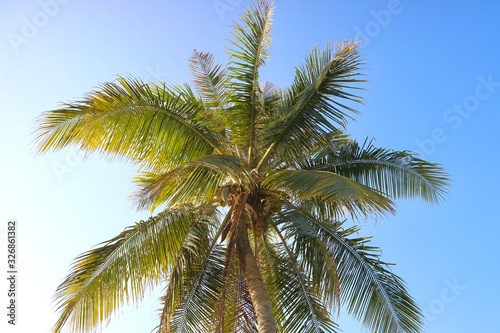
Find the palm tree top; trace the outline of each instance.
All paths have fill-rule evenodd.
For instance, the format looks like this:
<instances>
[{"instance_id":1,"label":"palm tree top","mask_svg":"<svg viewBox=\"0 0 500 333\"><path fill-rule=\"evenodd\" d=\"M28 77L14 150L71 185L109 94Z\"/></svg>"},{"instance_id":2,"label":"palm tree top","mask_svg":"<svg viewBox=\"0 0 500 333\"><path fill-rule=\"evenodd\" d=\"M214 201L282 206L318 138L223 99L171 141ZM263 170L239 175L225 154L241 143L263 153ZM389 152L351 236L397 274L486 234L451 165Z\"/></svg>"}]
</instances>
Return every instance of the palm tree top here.
<instances>
[{"instance_id":1,"label":"palm tree top","mask_svg":"<svg viewBox=\"0 0 500 333\"><path fill-rule=\"evenodd\" d=\"M358 94L364 81L357 42L346 41L312 49L302 65L296 67L293 83L284 89L260 80L259 73L270 56L273 1L256 1L242 14L241 22L234 24L230 40L228 65L217 63L212 54L194 50L189 65L194 79L192 88L189 84L146 83L134 77L119 77L113 82L104 83L83 98L42 114L36 123L34 142L39 154L75 145L87 153L98 153L112 160L129 160L137 164L135 203L139 209L159 209L160 213L125 230L116 237L79 256L55 295L61 314L54 331L71 324L74 331L90 331L105 320L125 302L139 300L147 287L167 281L158 332L229 331L254 332L334 332L337 328L330 313L341 304L369 329L383 332L421 332L422 314L399 277L395 276L379 258L378 248L368 245L369 239L354 237L359 227L345 228L342 221L348 216L370 218L395 212L394 200L402 198L421 198L429 202L439 202L445 195L450 180L440 165L423 160L411 152L376 147L370 139L359 143L346 134L348 122L360 113L353 107L364 101Z\"/></svg>"}]
</instances>

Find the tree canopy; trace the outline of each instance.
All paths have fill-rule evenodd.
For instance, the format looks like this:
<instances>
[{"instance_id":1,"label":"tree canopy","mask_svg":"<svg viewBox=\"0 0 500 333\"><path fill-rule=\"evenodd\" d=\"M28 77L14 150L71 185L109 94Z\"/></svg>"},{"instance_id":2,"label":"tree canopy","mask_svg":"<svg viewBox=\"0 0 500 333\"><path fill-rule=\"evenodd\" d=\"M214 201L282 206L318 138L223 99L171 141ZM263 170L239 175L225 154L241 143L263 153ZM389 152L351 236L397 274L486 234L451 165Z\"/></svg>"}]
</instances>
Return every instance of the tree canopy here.
<instances>
[{"instance_id":1,"label":"tree canopy","mask_svg":"<svg viewBox=\"0 0 500 333\"><path fill-rule=\"evenodd\" d=\"M359 225L348 227L345 220L370 219L395 212L394 199L418 198L435 203L444 197L449 180L441 166L424 160L410 152L376 147L370 139L360 143L347 134L347 123L360 113L354 107L364 100L358 94L364 81L357 42L348 41L312 49L302 65L296 68L293 83L285 89L259 80L259 72L269 58L274 7L272 1L259 1L252 4L233 27L229 50L229 64L222 66L211 54L194 50L189 63L195 84L146 83L135 77L118 77L116 81L104 83L81 99L44 113L36 123L35 147L40 154L74 145L89 153L97 153L111 160L127 160L137 164L135 203L139 209L151 209L154 215L127 228L115 237L78 256L55 295L60 315L53 331L58 332L68 325L73 332L89 332L103 323L126 302L139 302L150 288L165 283L157 332L338 332L334 315L341 305L369 329L379 332L422 332L422 314L400 278L381 260L379 248L370 244L370 237L358 237Z\"/></svg>"}]
</instances>

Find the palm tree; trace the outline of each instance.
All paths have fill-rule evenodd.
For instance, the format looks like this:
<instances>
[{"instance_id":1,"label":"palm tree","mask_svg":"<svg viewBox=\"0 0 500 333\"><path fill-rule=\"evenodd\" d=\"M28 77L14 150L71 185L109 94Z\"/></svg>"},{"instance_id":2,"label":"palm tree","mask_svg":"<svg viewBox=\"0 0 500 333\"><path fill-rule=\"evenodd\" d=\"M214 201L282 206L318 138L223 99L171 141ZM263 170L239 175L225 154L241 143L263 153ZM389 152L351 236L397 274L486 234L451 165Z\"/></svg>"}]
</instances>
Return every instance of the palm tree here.
<instances>
[{"instance_id":1,"label":"palm tree","mask_svg":"<svg viewBox=\"0 0 500 333\"><path fill-rule=\"evenodd\" d=\"M347 121L357 114L353 106L363 100L353 92L359 89L361 64L356 43L349 42L313 49L300 67L291 86L282 90L272 84L259 82L259 71L268 58L273 10L272 2L258 1L246 11L232 33L229 64L226 68L215 62L211 54L194 51L190 62L196 93L190 86L145 83L131 77L119 77L115 82L105 83L82 99L43 114L36 124L36 149L42 153L75 145L88 153L97 152L109 158L132 160L138 167L136 202L139 208L160 212L127 228L117 236L76 257L67 278L59 285L55 295L60 313L54 332L68 325L72 332L87 332L97 327L125 303L140 301L146 291L163 282L166 286L161 301L159 332L335 332L337 328L332 313L342 305L368 328L380 332L421 332L422 315L401 279L391 272L368 237L357 237L358 226L347 227L345 221L372 218L394 212L394 198L417 197L436 203L444 194L449 180L441 167L418 158L412 152L377 148L368 140L360 144L345 134Z\"/></svg>"}]
</instances>

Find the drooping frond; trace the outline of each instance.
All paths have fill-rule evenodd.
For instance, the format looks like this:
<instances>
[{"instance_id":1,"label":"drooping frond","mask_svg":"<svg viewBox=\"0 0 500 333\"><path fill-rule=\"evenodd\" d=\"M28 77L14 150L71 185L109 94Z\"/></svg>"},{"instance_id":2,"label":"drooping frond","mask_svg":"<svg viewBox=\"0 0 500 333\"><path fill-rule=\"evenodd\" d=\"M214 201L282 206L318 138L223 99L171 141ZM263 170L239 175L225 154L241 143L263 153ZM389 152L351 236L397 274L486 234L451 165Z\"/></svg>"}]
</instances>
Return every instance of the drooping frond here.
<instances>
[{"instance_id":1,"label":"drooping frond","mask_svg":"<svg viewBox=\"0 0 500 333\"><path fill-rule=\"evenodd\" d=\"M350 42L341 44L336 50L330 45L322 52L318 47L312 50L304 65L296 70L296 75L291 87L284 92L282 110L265 127L263 140L267 150L259 163L259 167L264 166L268 159L276 155L280 161L292 164L297 160L302 160L303 155L310 150L313 142L324 142L326 134L337 129L337 127L343 128L349 119L358 112L346 103L362 102L360 97L347 91L357 89L355 84L364 80L358 79L360 62L356 43Z\"/></svg>"},{"instance_id":2,"label":"drooping frond","mask_svg":"<svg viewBox=\"0 0 500 333\"><path fill-rule=\"evenodd\" d=\"M220 296L219 305L214 315L218 324L215 333L222 333L226 332L235 333L258 333L256 325L257 321L256 316L243 272L240 267L240 262L235 255L233 265L226 265L226 273L225 284Z\"/></svg>"},{"instance_id":3,"label":"drooping frond","mask_svg":"<svg viewBox=\"0 0 500 333\"><path fill-rule=\"evenodd\" d=\"M275 242L266 241L265 260L267 266L267 272L266 279L271 297L278 327L280 327L280 332L295 333L307 332L316 333L337 332L337 325L332 321L331 317L318 294L314 292L314 287L311 280L301 269L301 258L295 255L277 228L274 229L280 240L281 241Z\"/></svg>"},{"instance_id":4,"label":"drooping frond","mask_svg":"<svg viewBox=\"0 0 500 333\"><path fill-rule=\"evenodd\" d=\"M181 289L169 297L175 297L172 308L168 310L170 312L167 317L162 320L164 323L158 333L189 333L194 332L207 333L215 331L216 319L214 316L220 295L220 293L224 285L225 249L222 245L217 244L213 247L207 247L203 249L198 249L198 255L193 254L190 262L185 264L181 282ZM210 248L209 254L205 251Z\"/></svg>"},{"instance_id":5,"label":"drooping frond","mask_svg":"<svg viewBox=\"0 0 500 333\"><path fill-rule=\"evenodd\" d=\"M224 284L223 270L227 267L222 263L227 252L224 246L219 245L221 234L230 221L230 211L221 223L215 221L216 228L205 230L199 226L192 229L198 233L191 232L189 241L184 242L184 245L178 253L175 264L170 269L165 292L161 299L162 306L159 325L157 329L157 333L174 333L176 328L185 329L196 325L195 321L198 311L205 320L199 324L204 325L209 330L215 328L215 319L211 318L207 313L216 311L218 300L212 298L216 293L220 299L220 291ZM184 304L187 300L191 302L199 301L198 296L207 298L204 309L197 309L195 304ZM204 270L209 270L210 277L208 286L203 287L204 279Z\"/></svg>"},{"instance_id":6,"label":"drooping frond","mask_svg":"<svg viewBox=\"0 0 500 333\"><path fill-rule=\"evenodd\" d=\"M186 207L181 209L164 211L157 215L126 229L116 237L103 243L98 247L88 251L76 258L68 275L58 288L55 296L60 316L54 328L54 332L60 332L63 327L70 326L73 332L89 332L107 319L113 313L120 308L123 303L140 301L149 287L155 286L164 276L176 259L177 253L182 246L186 246L185 240L190 231L192 225L205 219L214 219L214 207L200 208Z\"/></svg>"},{"instance_id":7,"label":"drooping frond","mask_svg":"<svg viewBox=\"0 0 500 333\"><path fill-rule=\"evenodd\" d=\"M362 146L355 141L340 145L331 144L327 145L310 161L304 164L305 168L331 171L349 178L377 190L394 199L412 197L419 197L430 202L436 202L443 198L449 183L448 177L444 171L439 165L425 161L406 151L397 151L375 147L371 141L366 140Z\"/></svg>"},{"instance_id":8,"label":"drooping frond","mask_svg":"<svg viewBox=\"0 0 500 333\"><path fill-rule=\"evenodd\" d=\"M310 222L304 215L303 208L295 206L291 204L286 204L281 211L273 215L274 226L283 234L284 241L290 246L291 250L296 257L301 258L300 265L300 271L310 279L311 283L311 289L316 295L320 295L322 300L329 309L340 309L340 292L337 263L331 252L329 247L319 236L316 229L312 228Z\"/></svg>"},{"instance_id":9,"label":"drooping frond","mask_svg":"<svg viewBox=\"0 0 500 333\"><path fill-rule=\"evenodd\" d=\"M204 108L202 102L194 96L189 87L148 85L136 79L119 77L116 82L102 84L98 90L90 94L86 98L69 104L65 104L62 108L46 112L38 119L35 139L37 152L45 152L51 150L58 150L73 144L88 152L99 152L109 158L125 158L140 164L145 169L156 170L186 162L222 149L223 139L217 132L210 129L203 117Z\"/></svg>"},{"instance_id":10,"label":"drooping frond","mask_svg":"<svg viewBox=\"0 0 500 333\"><path fill-rule=\"evenodd\" d=\"M391 200L372 189L348 178L331 172L312 170L281 170L272 174L264 180L263 186L271 190L282 191L289 194L297 202L315 202L319 205L337 205L345 207L355 216L357 211L364 215L375 214L381 214L394 211L393 204Z\"/></svg>"},{"instance_id":11,"label":"drooping frond","mask_svg":"<svg viewBox=\"0 0 500 333\"><path fill-rule=\"evenodd\" d=\"M342 224L323 221L302 209L303 217L309 221L312 231L317 233L318 237L328 246L330 251L337 262L340 287L341 302L347 306L347 311L372 331L388 333L414 333L421 332L422 324L422 313L408 292L402 280L388 269L388 265L380 260L380 250L368 244L370 238L347 238L360 230L357 226L342 230Z\"/></svg>"},{"instance_id":12,"label":"drooping frond","mask_svg":"<svg viewBox=\"0 0 500 333\"><path fill-rule=\"evenodd\" d=\"M243 148L248 148L248 162L253 168L253 162L258 131L262 125L259 114L263 112L264 104L259 83L259 68L264 65L265 61L268 57L271 39L271 30L273 11L272 1L258 1L257 5L253 3L241 18L243 25L235 24L231 42L233 47L229 49L230 61L228 72L231 79L231 101L232 105L228 110L228 119L231 124L232 131L231 135L235 142Z\"/></svg>"},{"instance_id":13,"label":"drooping frond","mask_svg":"<svg viewBox=\"0 0 500 333\"><path fill-rule=\"evenodd\" d=\"M220 155L207 155L165 173L156 174L152 173L144 173L140 176L135 178L140 188L136 196L139 208L150 208L153 210L160 205L165 204L170 206L183 205L190 203L197 205L212 201L216 195L221 202L221 186L228 184L237 184L249 189L253 188L254 184L253 180L249 172L245 168L240 159L232 156Z\"/></svg>"},{"instance_id":14,"label":"drooping frond","mask_svg":"<svg viewBox=\"0 0 500 333\"><path fill-rule=\"evenodd\" d=\"M234 311L235 319L235 324L233 328L232 333L258 333L256 322L257 324L257 318L253 307L252 302L246 281L241 273L239 277L239 285L236 303L235 313Z\"/></svg>"},{"instance_id":15,"label":"drooping frond","mask_svg":"<svg viewBox=\"0 0 500 333\"><path fill-rule=\"evenodd\" d=\"M255 324L255 315L244 278L237 257L228 264L228 257L227 245L219 244L221 233L229 219L230 212L216 234L210 236L204 246L196 246L195 252L190 249L183 249L183 253L179 255L177 264L171 271L166 292L162 300L163 306L161 323L158 329L158 333L182 332L186 333L191 332L210 333L215 332L256 333Z\"/></svg>"}]
</instances>

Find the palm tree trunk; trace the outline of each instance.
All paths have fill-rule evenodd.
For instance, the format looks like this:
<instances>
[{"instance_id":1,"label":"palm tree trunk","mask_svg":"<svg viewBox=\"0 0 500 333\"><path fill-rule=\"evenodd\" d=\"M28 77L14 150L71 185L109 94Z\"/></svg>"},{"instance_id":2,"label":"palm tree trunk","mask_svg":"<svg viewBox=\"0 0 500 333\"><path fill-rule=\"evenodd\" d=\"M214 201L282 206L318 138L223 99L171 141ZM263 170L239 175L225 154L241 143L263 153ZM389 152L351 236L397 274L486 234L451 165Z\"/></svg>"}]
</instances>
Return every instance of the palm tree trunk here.
<instances>
[{"instance_id":1,"label":"palm tree trunk","mask_svg":"<svg viewBox=\"0 0 500 333\"><path fill-rule=\"evenodd\" d=\"M253 306L256 313L258 328L259 333L276 333L277 331L274 316L272 310L270 298L266 286L264 282L254 254L250 246L247 227L245 222L240 220L240 224L238 228L238 239L236 245L239 258L242 265L243 271L248 287Z\"/></svg>"}]
</instances>

